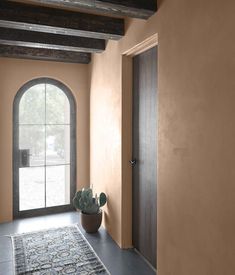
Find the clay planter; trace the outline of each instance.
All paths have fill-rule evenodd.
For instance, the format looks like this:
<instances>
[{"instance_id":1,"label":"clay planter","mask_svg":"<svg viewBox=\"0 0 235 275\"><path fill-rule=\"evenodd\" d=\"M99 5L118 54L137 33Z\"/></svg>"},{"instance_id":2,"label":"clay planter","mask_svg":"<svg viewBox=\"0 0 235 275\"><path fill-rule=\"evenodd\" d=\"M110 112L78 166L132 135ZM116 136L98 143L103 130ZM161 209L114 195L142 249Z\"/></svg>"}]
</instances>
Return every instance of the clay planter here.
<instances>
[{"instance_id":1,"label":"clay planter","mask_svg":"<svg viewBox=\"0 0 235 275\"><path fill-rule=\"evenodd\" d=\"M101 211L97 214L86 214L82 212L81 213L81 222L82 226L87 233L96 233L98 230L101 224L102 220L102 211Z\"/></svg>"}]
</instances>

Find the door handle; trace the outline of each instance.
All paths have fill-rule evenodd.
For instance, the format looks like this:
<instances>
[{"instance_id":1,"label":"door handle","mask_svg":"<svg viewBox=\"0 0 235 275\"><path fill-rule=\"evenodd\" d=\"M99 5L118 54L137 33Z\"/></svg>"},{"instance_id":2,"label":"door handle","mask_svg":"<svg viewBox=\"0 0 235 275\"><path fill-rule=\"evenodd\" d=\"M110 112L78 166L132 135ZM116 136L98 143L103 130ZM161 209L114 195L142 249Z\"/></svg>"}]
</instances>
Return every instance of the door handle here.
<instances>
[{"instance_id":1,"label":"door handle","mask_svg":"<svg viewBox=\"0 0 235 275\"><path fill-rule=\"evenodd\" d=\"M135 159L130 160L129 162L133 168L137 163L137 160Z\"/></svg>"},{"instance_id":2,"label":"door handle","mask_svg":"<svg viewBox=\"0 0 235 275\"><path fill-rule=\"evenodd\" d=\"M19 166L20 168L29 167L30 167L30 150L28 149L23 149L19 150L19 163L20 161Z\"/></svg>"}]
</instances>

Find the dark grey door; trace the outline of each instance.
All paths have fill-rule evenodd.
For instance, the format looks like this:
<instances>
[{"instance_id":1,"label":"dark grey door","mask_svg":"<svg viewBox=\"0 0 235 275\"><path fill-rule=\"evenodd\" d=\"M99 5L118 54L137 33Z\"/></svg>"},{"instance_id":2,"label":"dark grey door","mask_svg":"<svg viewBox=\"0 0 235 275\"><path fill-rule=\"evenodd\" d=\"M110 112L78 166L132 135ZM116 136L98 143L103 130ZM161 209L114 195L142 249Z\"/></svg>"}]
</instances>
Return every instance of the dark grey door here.
<instances>
[{"instance_id":1,"label":"dark grey door","mask_svg":"<svg viewBox=\"0 0 235 275\"><path fill-rule=\"evenodd\" d=\"M133 138L133 160L137 160L133 164L133 245L156 269L156 249L157 221L157 154L157 48L155 47L135 57L133 63Z\"/></svg>"}]
</instances>

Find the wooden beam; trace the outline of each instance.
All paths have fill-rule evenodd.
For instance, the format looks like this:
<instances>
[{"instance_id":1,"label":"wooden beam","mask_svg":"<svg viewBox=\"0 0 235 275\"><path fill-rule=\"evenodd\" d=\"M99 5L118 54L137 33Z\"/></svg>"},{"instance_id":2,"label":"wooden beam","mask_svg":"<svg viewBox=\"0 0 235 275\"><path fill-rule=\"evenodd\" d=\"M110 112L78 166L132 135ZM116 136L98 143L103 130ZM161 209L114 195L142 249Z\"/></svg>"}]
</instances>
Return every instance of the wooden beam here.
<instances>
[{"instance_id":1,"label":"wooden beam","mask_svg":"<svg viewBox=\"0 0 235 275\"><path fill-rule=\"evenodd\" d=\"M4 0L0 0L0 27L19 29L58 34L75 36L88 37L102 39L112 39L117 40L123 37L124 33L124 19L113 18L102 16L77 12L67 11L61 9L57 9L11 2Z\"/></svg>"},{"instance_id":2,"label":"wooden beam","mask_svg":"<svg viewBox=\"0 0 235 275\"><path fill-rule=\"evenodd\" d=\"M101 13L106 14L115 14L121 16L126 16L136 18L148 19L152 15L157 11L157 0L30 0L30 2L39 3L43 3L43 4L56 6L78 8L86 10L90 10Z\"/></svg>"},{"instance_id":3,"label":"wooden beam","mask_svg":"<svg viewBox=\"0 0 235 275\"><path fill-rule=\"evenodd\" d=\"M84 53L65 51L49 49L40 49L27 47L13 46L4 45L0 45L0 56L2 57L17 58L28 59L39 60L54 61L72 63L76 63L89 64L91 59L91 54L89 53Z\"/></svg>"},{"instance_id":4,"label":"wooden beam","mask_svg":"<svg viewBox=\"0 0 235 275\"><path fill-rule=\"evenodd\" d=\"M95 39L82 37L61 35L55 34L41 33L37 32L20 30L15 29L1 28L0 26L0 44L15 46L19 46L40 48L60 50L69 51L86 52L95 53L99 53L105 50L105 40Z\"/></svg>"}]
</instances>

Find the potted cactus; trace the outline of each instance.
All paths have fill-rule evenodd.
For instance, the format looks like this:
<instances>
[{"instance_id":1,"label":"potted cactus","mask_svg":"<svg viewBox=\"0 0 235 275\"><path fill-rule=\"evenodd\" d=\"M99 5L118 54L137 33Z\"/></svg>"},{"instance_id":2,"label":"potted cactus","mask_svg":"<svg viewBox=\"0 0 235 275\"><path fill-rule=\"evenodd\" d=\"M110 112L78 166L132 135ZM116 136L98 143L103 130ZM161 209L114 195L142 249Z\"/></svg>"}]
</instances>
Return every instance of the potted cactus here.
<instances>
[{"instance_id":1,"label":"potted cactus","mask_svg":"<svg viewBox=\"0 0 235 275\"><path fill-rule=\"evenodd\" d=\"M93 196L93 192L91 188L86 189L84 188L83 190L77 191L73 200L74 207L77 209L81 210L81 222L82 226L87 233L93 233L97 232L101 224L102 220L102 211L100 208L106 204L107 199L105 193L100 193L99 198L97 195Z\"/></svg>"}]
</instances>

